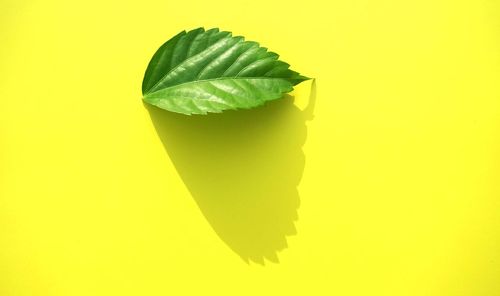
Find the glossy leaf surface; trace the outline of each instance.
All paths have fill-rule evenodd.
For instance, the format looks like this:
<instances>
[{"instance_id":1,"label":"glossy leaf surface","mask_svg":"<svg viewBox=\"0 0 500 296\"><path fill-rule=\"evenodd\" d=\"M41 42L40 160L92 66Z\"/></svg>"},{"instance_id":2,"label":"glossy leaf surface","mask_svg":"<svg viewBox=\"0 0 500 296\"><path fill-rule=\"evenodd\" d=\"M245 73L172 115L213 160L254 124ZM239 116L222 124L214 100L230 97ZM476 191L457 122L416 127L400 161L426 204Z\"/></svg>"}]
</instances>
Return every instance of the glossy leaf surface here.
<instances>
[{"instance_id":1,"label":"glossy leaf surface","mask_svg":"<svg viewBox=\"0 0 500 296\"><path fill-rule=\"evenodd\" d=\"M259 106L270 100L281 98L283 94L292 90L293 86L305 80L310 79L290 69L290 65L278 59L278 54L269 51L255 42L245 40L239 36L233 37L230 32L220 31L216 28L205 31L202 27L188 32L183 31L172 38L162 45L154 55L149 64L145 74L142 86L143 98L146 102L169 111L186 114L196 114L219 113L225 110L234 109L247 109Z\"/></svg>"}]
</instances>

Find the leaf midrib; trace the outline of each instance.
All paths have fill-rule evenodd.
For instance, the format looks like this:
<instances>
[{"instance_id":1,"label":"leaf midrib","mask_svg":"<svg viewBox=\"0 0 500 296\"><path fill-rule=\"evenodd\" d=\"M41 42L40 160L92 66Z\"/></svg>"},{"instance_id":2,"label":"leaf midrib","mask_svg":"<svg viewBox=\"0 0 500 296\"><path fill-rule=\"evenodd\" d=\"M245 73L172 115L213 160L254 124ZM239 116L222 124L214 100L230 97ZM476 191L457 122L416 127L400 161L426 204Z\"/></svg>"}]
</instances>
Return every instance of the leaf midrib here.
<instances>
[{"instance_id":1,"label":"leaf midrib","mask_svg":"<svg viewBox=\"0 0 500 296\"><path fill-rule=\"evenodd\" d=\"M221 80L261 80L259 79L266 80L282 80L286 82L288 82L289 81L283 78L271 77L221 77L219 78L214 78L198 80L190 81L164 88L158 90L150 93L146 93L143 97L143 98L147 98L148 96L167 89L173 89L187 84L191 84L203 82L209 82ZM290 82L290 84L293 89L293 86Z\"/></svg>"}]
</instances>

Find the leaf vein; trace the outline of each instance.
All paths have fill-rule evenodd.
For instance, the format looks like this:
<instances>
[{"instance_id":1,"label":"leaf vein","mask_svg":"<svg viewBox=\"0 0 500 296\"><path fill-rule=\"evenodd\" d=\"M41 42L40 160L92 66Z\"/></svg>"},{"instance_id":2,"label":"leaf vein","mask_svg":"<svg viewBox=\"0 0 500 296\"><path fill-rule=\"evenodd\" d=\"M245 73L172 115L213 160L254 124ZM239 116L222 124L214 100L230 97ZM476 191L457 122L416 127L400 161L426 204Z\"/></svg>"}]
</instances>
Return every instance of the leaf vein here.
<instances>
[{"instance_id":1,"label":"leaf vein","mask_svg":"<svg viewBox=\"0 0 500 296\"><path fill-rule=\"evenodd\" d=\"M186 59L180 63L175 67L170 70L164 75L162 77L150 90L155 88L171 73L182 65L187 63L189 61L197 57L203 53L215 47L220 43L221 43L232 37L226 37L221 39L206 49L191 57L187 59Z\"/></svg>"},{"instance_id":2,"label":"leaf vein","mask_svg":"<svg viewBox=\"0 0 500 296\"><path fill-rule=\"evenodd\" d=\"M271 58L269 57L263 57L265 58L261 58L256 60L252 62L248 65L246 66L238 72L235 76L236 76L240 75L243 71L247 69L251 66L255 64L260 61L264 60L268 58Z\"/></svg>"},{"instance_id":3,"label":"leaf vein","mask_svg":"<svg viewBox=\"0 0 500 296\"><path fill-rule=\"evenodd\" d=\"M203 75L203 71L209 67L211 65L219 59L217 58L219 58L232 49L236 46L242 43L241 42L242 41L237 42L233 45L228 48L217 57L215 58L211 61L205 66L200 70L196 78L197 81L201 76L202 73Z\"/></svg>"}]
</instances>

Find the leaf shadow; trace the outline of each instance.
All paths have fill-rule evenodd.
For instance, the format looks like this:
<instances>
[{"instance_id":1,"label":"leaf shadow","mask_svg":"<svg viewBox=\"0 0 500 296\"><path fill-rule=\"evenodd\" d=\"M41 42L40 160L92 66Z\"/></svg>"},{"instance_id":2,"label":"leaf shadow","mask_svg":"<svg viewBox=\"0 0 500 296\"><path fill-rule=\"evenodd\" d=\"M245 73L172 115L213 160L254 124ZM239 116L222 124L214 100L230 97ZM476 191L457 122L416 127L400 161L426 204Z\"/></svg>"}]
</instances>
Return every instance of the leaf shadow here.
<instances>
[{"instance_id":1,"label":"leaf shadow","mask_svg":"<svg viewBox=\"0 0 500 296\"><path fill-rule=\"evenodd\" d=\"M262 107L250 110L228 111L221 114L212 114L204 116L187 116L165 111L145 103L158 135L175 167L206 219L220 238L248 264L250 261L264 265L265 259L279 263L277 253L287 247L287 236L296 234L295 222L298 218L297 211L301 202L297 188L302 176L305 163L305 157L302 147L306 140L307 132L306 121L311 119L316 95L315 83L312 82L308 108L302 111L292 103L294 97L287 95L283 98L269 103Z\"/></svg>"}]
</instances>

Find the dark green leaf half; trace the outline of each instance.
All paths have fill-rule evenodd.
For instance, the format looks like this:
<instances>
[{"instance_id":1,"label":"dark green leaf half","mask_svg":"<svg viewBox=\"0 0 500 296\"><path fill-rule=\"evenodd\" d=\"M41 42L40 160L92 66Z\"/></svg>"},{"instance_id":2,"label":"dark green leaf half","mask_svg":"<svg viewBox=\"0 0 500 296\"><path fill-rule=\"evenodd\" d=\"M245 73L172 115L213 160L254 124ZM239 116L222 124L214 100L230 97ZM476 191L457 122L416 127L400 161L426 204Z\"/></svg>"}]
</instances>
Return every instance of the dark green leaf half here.
<instances>
[{"instance_id":1,"label":"dark green leaf half","mask_svg":"<svg viewBox=\"0 0 500 296\"><path fill-rule=\"evenodd\" d=\"M220 31L216 28L208 30L199 28L188 32L183 31L172 38L162 45L154 55L149 64L145 74L142 86L143 99L147 102L160 108L179 113L188 114L206 114L210 112L217 113L230 109L246 109L255 107L263 104L267 101L280 98L283 94L292 90L293 86L309 78L289 69L289 64L278 60L278 54L269 51L255 42L245 40L239 36L233 37L230 32Z\"/></svg>"}]
</instances>

